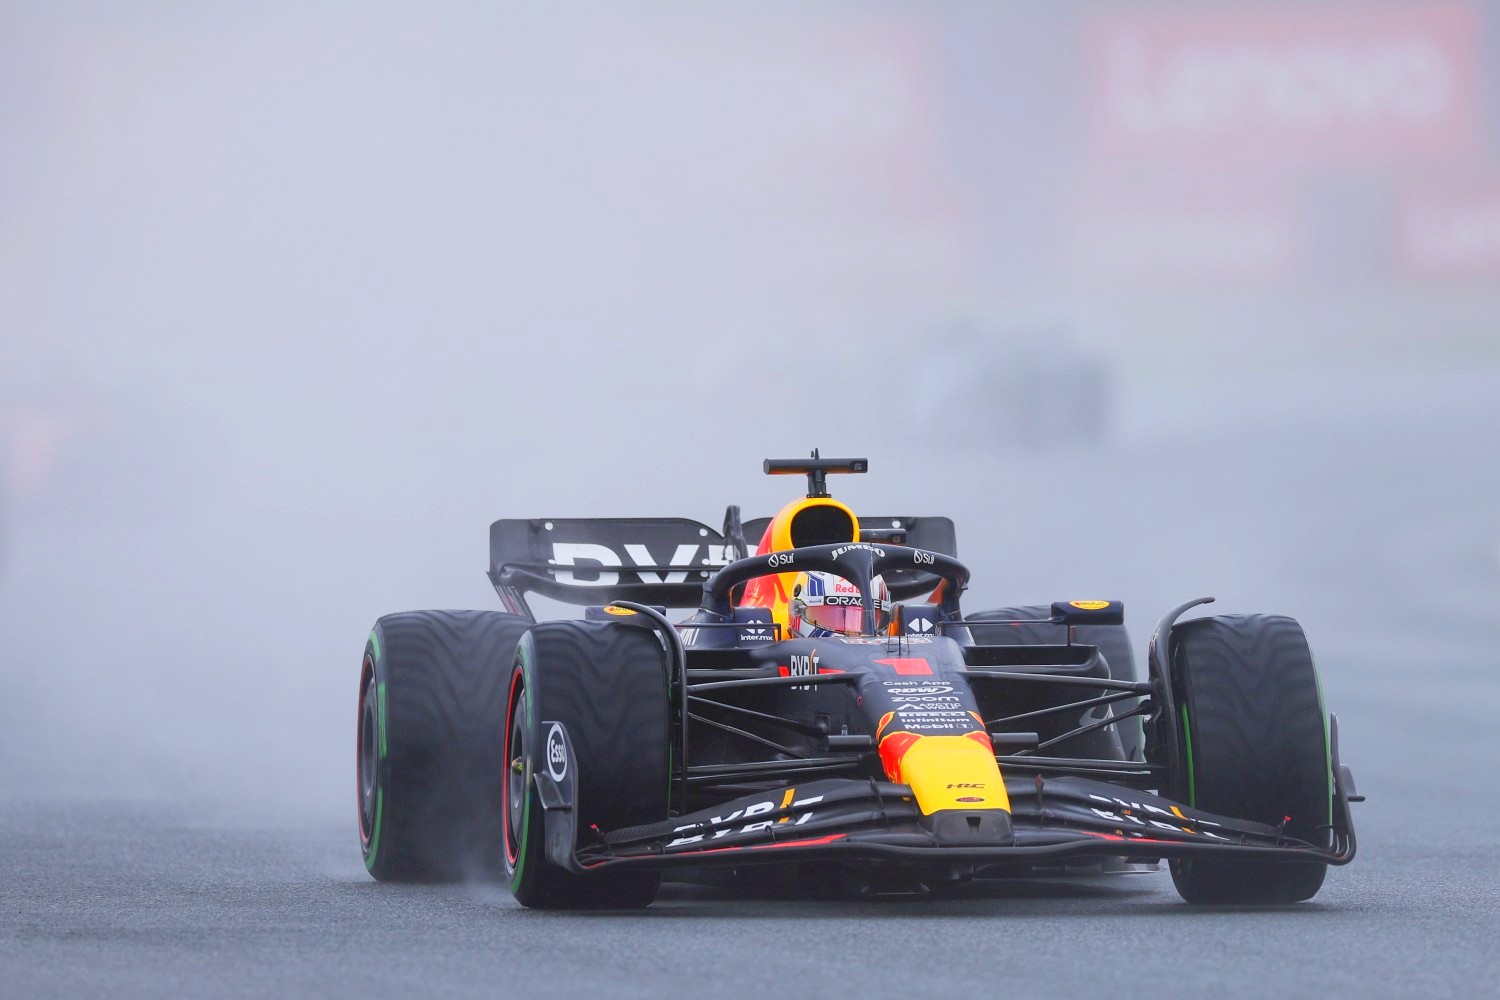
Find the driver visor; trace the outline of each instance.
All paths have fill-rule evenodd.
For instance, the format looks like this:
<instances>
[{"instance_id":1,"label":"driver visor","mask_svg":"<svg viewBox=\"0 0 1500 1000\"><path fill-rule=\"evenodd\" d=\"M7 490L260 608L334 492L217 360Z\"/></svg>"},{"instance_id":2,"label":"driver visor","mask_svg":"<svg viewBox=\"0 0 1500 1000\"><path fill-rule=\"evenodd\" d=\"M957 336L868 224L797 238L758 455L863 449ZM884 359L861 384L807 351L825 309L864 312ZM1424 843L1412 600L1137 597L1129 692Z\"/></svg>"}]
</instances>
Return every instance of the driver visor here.
<instances>
[{"instance_id":1,"label":"driver visor","mask_svg":"<svg viewBox=\"0 0 1500 1000\"><path fill-rule=\"evenodd\" d=\"M846 634L859 634L862 630L862 606L858 604L844 605L819 604L809 606L805 609L804 618L809 623L828 630Z\"/></svg>"}]
</instances>

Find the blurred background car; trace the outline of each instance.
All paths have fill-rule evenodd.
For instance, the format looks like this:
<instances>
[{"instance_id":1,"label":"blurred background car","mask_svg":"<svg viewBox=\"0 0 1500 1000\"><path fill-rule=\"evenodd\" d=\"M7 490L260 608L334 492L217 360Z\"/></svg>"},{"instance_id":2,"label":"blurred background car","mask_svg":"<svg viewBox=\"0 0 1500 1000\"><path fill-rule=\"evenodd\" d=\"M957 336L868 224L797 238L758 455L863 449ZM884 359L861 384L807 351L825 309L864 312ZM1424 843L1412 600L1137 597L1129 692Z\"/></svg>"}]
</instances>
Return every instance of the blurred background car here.
<instances>
[{"instance_id":1,"label":"blurred background car","mask_svg":"<svg viewBox=\"0 0 1500 1000\"><path fill-rule=\"evenodd\" d=\"M1084 351L1066 331L1054 329L1008 330L970 321L950 324L913 339L914 348L899 364L887 366L892 418L941 448L967 449L967 457L977 462L997 453L1101 446L1108 440L1112 390L1104 357Z\"/></svg>"}]
</instances>

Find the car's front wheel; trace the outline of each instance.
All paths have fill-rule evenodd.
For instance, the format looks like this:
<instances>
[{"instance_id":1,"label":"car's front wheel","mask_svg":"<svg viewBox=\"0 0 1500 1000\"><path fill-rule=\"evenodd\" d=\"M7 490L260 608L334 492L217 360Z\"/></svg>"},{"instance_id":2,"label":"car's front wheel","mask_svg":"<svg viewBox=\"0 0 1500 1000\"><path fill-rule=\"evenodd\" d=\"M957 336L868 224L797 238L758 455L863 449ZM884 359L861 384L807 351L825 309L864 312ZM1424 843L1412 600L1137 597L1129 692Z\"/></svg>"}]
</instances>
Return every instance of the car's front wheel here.
<instances>
[{"instance_id":1,"label":"car's front wheel","mask_svg":"<svg viewBox=\"0 0 1500 1000\"><path fill-rule=\"evenodd\" d=\"M1173 777L1188 804L1212 813L1280 826L1288 837L1325 848L1331 843L1332 780L1325 713L1316 666L1300 624L1285 616L1246 615L1210 617L1181 623L1172 629L1170 655L1179 716L1181 773ZM1179 893L1187 902L1205 904L1289 904L1313 897L1324 881L1328 865L1317 862L1238 861L1196 858L1172 861L1172 876Z\"/></svg>"},{"instance_id":2,"label":"car's front wheel","mask_svg":"<svg viewBox=\"0 0 1500 1000\"><path fill-rule=\"evenodd\" d=\"M668 814L671 720L666 652L655 632L625 624L572 621L540 623L525 634L518 646L506 699L503 863L511 891L522 905L537 908L638 908L653 902L660 882L656 873L634 870L576 874L550 862L546 854L544 813L534 775L550 765L574 768L575 827L580 837L666 819ZM548 755L558 741L550 734L553 722L564 726L573 749L572 758L561 762Z\"/></svg>"}]
</instances>

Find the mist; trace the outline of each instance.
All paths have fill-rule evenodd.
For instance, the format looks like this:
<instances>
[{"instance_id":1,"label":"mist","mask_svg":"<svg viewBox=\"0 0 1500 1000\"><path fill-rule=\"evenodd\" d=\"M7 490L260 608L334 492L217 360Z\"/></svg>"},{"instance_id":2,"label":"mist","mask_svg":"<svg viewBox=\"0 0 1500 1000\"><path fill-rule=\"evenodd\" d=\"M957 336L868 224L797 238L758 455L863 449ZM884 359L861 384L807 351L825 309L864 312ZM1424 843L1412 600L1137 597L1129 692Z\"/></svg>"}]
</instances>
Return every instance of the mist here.
<instances>
[{"instance_id":1,"label":"mist","mask_svg":"<svg viewBox=\"0 0 1500 1000\"><path fill-rule=\"evenodd\" d=\"M496 517L682 516L717 525L728 503L765 516L796 494L796 481L760 476L760 459L808 452L868 456L872 472L831 484L857 512L950 515L975 579L965 608L1098 596L1123 599L1139 647L1170 604L1212 593L1226 610L1283 612L1302 618L1323 666L1330 704L1347 715L1345 757L1381 738L1369 719L1397 703L1402 672L1421 667L1430 691L1400 732L1411 744L1500 707L1500 687L1472 669L1500 637L1500 452L1490 438L1500 416L1500 23L1484 4L1388 4L1375 14L1319 4L1277 36L1274 6L1129 4L941 5L434 5L76 4L9 5L0 19L0 437L5 486L0 572L0 759L6 796L209 800L350 825L357 667L364 637L379 614L423 607L499 607L485 578L487 525ZM1097 371L1098 419L1036 415L1082 370ZM960 327L963 364L935 371L929 358Z\"/></svg>"}]
</instances>

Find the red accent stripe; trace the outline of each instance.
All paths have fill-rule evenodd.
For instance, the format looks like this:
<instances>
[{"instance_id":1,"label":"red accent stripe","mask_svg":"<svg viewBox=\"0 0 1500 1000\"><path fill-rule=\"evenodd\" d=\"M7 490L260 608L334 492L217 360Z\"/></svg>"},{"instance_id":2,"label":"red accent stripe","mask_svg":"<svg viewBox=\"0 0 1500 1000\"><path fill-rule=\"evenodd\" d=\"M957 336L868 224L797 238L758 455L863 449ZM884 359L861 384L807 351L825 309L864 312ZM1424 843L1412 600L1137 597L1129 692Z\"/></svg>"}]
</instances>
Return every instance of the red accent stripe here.
<instances>
[{"instance_id":1,"label":"red accent stripe","mask_svg":"<svg viewBox=\"0 0 1500 1000\"><path fill-rule=\"evenodd\" d=\"M522 680L522 673L518 665L513 671L507 701L505 720L502 730L502 758L503 762L502 801L502 822L503 847L507 861L514 865L518 859L518 853L512 842L509 819L510 808L509 803L508 782L511 762L508 757L516 694Z\"/></svg>"},{"instance_id":2,"label":"red accent stripe","mask_svg":"<svg viewBox=\"0 0 1500 1000\"><path fill-rule=\"evenodd\" d=\"M1135 843L1176 844L1180 844L1186 842L1179 840L1168 840L1155 838L1137 837L1126 837L1083 830L1079 830L1075 832L1102 839Z\"/></svg>"},{"instance_id":3,"label":"red accent stripe","mask_svg":"<svg viewBox=\"0 0 1500 1000\"><path fill-rule=\"evenodd\" d=\"M757 850L793 847L823 845L844 838L847 834L839 833L817 838L782 842L752 846L746 849Z\"/></svg>"},{"instance_id":4,"label":"red accent stripe","mask_svg":"<svg viewBox=\"0 0 1500 1000\"><path fill-rule=\"evenodd\" d=\"M873 662L892 666L898 675L931 675L932 671L929 662L924 658L890 658L877 660Z\"/></svg>"},{"instance_id":5,"label":"red accent stripe","mask_svg":"<svg viewBox=\"0 0 1500 1000\"><path fill-rule=\"evenodd\" d=\"M701 854L730 852L752 850L760 850L790 847L823 845L847 837L843 832L823 837L758 845L744 846L734 846L719 848L713 848L681 853L696 853Z\"/></svg>"},{"instance_id":6,"label":"red accent stripe","mask_svg":"<svg viewBox=\"0 0 1500 1000\"><path fill-rule=\"evenodd\" d=\"M889 734L880 741L879 752L885 772L889 780L896 782L900 781L902 759L911 746L921 738L918 734L902 731L898 731Z\"/></svg>"}]
</instances>

